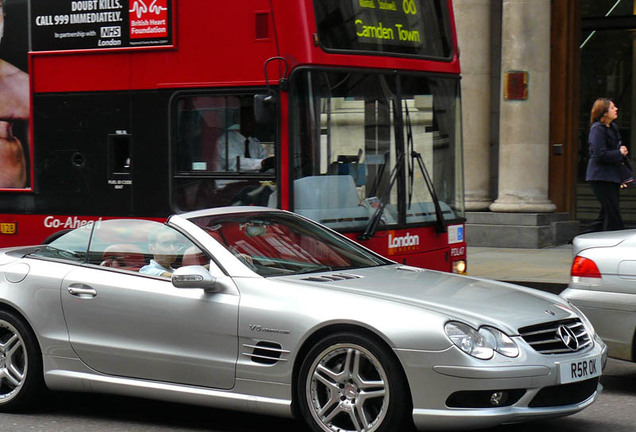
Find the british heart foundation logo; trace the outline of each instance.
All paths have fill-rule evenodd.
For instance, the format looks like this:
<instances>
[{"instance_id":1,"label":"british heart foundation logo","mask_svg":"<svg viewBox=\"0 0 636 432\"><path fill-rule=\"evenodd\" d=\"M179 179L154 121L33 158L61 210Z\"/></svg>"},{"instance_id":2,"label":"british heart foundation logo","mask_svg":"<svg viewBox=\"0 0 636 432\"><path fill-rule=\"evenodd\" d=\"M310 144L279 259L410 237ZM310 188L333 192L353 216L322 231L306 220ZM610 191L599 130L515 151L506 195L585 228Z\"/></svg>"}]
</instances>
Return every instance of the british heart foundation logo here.
<instances>
[{"instance_id":1,"label":"british heart foundation logo","mask_svg":"<svg viewBox=\"0 0 636 432\"><path fill-rule=\"evenodd\" d=\"M168 9L167 4L168 0L132 0L130 4L130 39L151 39L164 37L168 37Z\"/></svg>"}]
</instances>

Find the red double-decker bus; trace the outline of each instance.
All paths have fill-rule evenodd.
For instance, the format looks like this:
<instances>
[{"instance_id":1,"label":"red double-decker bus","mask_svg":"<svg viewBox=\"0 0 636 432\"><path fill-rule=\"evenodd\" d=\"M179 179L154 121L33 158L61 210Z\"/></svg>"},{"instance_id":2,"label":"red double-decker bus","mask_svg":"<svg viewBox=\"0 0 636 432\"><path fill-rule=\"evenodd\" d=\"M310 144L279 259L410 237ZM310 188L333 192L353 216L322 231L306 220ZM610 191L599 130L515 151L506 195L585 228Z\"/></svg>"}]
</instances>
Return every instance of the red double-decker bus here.
<instances>
[{"instance_id":1,"label":"red double-decker bus","mask_svg":"<svg viewBox=\"0 0 636 432\"><path fill-rule=\"evenodd\" d=\"M0 191L0 246L40 243L55 232L111 217L136 217L162 219L172 213L226 205L263 205L291 210L333 228L388 257L415 266L458 272L465 271L464 219L459 64L451 0L236 0L229 2L202 0L29 0L2 0L5 28L0 57L22 73L21 87L13 83L14 93L24 92L24 76L28 76L27 116L0 112L0 155L13 155L0 163Z\"/></svg>"}]
</instances>

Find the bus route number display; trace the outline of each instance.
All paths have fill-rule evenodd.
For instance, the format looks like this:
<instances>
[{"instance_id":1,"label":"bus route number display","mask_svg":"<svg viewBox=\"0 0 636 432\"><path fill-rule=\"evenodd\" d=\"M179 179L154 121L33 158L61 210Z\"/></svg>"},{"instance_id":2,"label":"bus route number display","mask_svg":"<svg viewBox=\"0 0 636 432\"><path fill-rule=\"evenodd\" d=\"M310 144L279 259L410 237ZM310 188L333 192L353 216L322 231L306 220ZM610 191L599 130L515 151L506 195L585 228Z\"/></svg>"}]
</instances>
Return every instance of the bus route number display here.
<instances>
[{"instance_id":1,"label":"bus route number display","mask_svg":"<svg viewBox=\"0 0 636 432\"><path fill-rule=\"evenodd\" d=\"M164 46L173 46L172 11L172 0L31 0L31 51L42 51L100 49Z\"/></svg>"}]
</instances>

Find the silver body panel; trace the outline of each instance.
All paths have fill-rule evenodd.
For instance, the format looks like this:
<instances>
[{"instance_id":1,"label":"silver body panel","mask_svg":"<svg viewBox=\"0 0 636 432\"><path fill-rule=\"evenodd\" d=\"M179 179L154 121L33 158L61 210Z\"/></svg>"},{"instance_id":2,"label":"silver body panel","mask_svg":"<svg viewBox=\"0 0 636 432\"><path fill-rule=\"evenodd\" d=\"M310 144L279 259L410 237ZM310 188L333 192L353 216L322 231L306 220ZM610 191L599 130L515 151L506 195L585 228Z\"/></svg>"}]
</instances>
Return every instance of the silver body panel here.
<instances>
[{"instance_id":1,"label":"silver body panel","mask_svg":"<svg viewBox=\"0 0 636 432\"><path fill-rule=\"evenodd\" d=\"M573 254L592 260L603 277L598 281L587 279L571 281L568 287L561 295L577 306L590 320L598 333L607 345L610 357L636 362L634 342L636 335L636 230L623 230L582 235L575 238L573 242Z\"/></svg>"},{"instance_id":2,"label":"silver body panel","mask_svg":"<svg viewBox=\"0 0 636 432\"><path fill-rule=\"evenodd\" d=\"M341 328L373 335L395 354L406 377L413 404L413 419L419 427L452 428L478 427L575 413L597 400L601 386L585 401L564 406L531 408L527 405L542 388L560 385L560 363L605 357L606 346L594 337L590 346L580 351L556 355L540 354L523 340L518 330L527 326L581 317L562 298L519 286L392 264L366 268L263 278L189 220L192 214L170 218L169 224L186 235L214 257L209 271L216 280L215 292L198 289L179 289L168 280L99 266L20 256L8 250L0 252L0 303L20 314L33 329L42 351L45 383L53 390L92 391L153 398L285 416L292 416L294 371L315 335L326 329ZM480 360L464 353L452 343L443 328L448 321L460 321L477 328L490 325L508 334L520 348L519 356L513 359L496 353L491 360ZM453 410L446 402L451 393L465 391L493 391L499 389L527 389L523 397L512 406ZM200 211L193 216L228 213L229 210ZM272 361L262 362L263 353L277 357ZM253 212L253 208L230 211Z\"/></svg>"}]
</instances>

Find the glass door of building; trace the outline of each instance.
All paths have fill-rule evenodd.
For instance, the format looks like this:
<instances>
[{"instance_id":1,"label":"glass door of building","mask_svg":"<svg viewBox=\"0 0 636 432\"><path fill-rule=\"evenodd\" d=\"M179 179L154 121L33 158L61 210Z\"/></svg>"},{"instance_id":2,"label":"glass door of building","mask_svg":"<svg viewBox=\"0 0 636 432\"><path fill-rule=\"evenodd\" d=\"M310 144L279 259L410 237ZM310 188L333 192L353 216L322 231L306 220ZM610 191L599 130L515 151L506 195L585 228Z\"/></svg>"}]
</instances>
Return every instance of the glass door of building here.
<instances>
[{"instance_id":1,"label":"glass door of building","mask_svg":"<svg viewBox=\"0 0 636 432\"><path fill-rule=\"evenodd\" d=\"M583 224L596 218L600 207L589 186L585 181L586 166L589 158L588 137L590 122L590 112L593 102L599 97L611 98L620 109L617 121L624 143L629 148L632 160L636 162L636 145L633 141L636 137L636 111L631 107L636 107L636 91L633 84L636 74L634 61L636 38L636 5L634 0L581 0L581 13L580 74L579 141L577 171L577 193L576 216ZM636 226L636 189L621 191L621 211L626 226Z\"/></svg>"}]
</instances>

